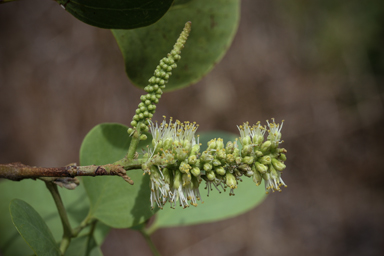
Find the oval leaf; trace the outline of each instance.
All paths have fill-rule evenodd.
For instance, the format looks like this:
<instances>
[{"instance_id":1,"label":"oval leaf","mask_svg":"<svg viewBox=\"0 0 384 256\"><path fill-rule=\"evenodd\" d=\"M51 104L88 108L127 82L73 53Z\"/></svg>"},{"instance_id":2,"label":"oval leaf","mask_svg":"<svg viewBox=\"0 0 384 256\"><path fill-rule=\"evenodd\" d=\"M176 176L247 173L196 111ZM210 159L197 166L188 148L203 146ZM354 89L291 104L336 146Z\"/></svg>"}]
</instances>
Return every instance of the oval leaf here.
<instances>
[{"instance_id":1,"label":"oval leaf","mask_svg":"<svg viewBox=\"0 0 384 256\"><path fill-rule=\"evenodd\" d=\"M11 220L8 207L10 202L15 198L21 199L31 204L34 208L38 210L40 214L51 230L56 241L60 240L63 234L62 225L53 199L43 181L25 180L18 182L8 180L4 180L0 182L0 212L0 239L0 250L4 256L23 255L28 255L33 253L14 227ZM81 185L74 190L75 191L59 188L62 199L67 211L68 217L71 223L72 227L76 227L87 215L89 207L89 202L83 186ZM106 227L100 223L96 226L95 235L100 245L107 233Z\"/></svg>"},{"instance_id":2,"label":"oval leaf","mask_svg":"<svg viewBox=\"0 0 384 256\"><path fill-rule=\"evenodd\" d=\"M183 27L187 21L192 21L192 30L185 47L181 54L182 58L178 63L178 68L174 69L173 74L168 83L165 91L173 90L187 86L198 81L213 68L216 63L222 58L229 47L234 37L238 25L239 19L240 2L237 0L193 0L170 10L160 21L148 27L134 30L112 30L124 57L126 68L126 72L131 81L138 87L143 88L147 85L149 79L152 75L161 58L165 56L171 50Z\"/></svg>"},{"instance_id":3,"label":"oval leaf","mask_svg":"<svg viewBox=\"0 0 384 256\"><path fill-rule=\"evenodd\" d=\"M162 227L182 226L216 221L232 217L243 213L251 209L262 202L266 196L264 186L256 186L253 182L251 178L244 177L242 181L235 190L235 196L228 196L229 191L220 193L216 190L210 191L209 197L207 197L207 190L204 190L205 185L202 183L200 186L200 193L204 202L196 207L190 207L186 209L179 207L173 209L166 207L158 212L154 224L150 229L155 230ZM233 134L221 132L208 132L200 134L200 141L203 145L202 149L206 149L208 141L214 138L223 138L225 143L230 140L233 141L237 136Z\"/></svg>"},{"instance_id":4,"label":"oval leaf","mask_svg":"<svg viewBox=\"0 0 384 256\"><path fill-rule=\"evenodd\" d=\"M90 215L98 219L109 226L117 228L125 228L140 224L146 220L154 214L150 206L150 202L149 175L143 176L143 172L139 170L128 171L128 174L134 182L133 186L128 184L121 177L84 177L83 181L91 204ZM87 134L82 144L80 152L80 161L82 165L99 165L112 163L123 158L126 154L131 140L127 132L128 127L120 124L110 123L104 123L96 126ZM148 133L148 140L145 142L141 141L138 148L145 147L146 143L151 141L151 137Z\"/></svg>"},{"instance_id":5,"label":"oval leaf","mask_svg":"<svg viewBox=\"0 0 384 256\"><path fill-rule=\"evenodd\" d=\"M106 0L57 0L60 5L79 20L90 25L102 28L131 29L147 26L159 20L168 10L171 6L174 0L164 0L160 1L146 0Z\"/></svg>"},{"instance_id":6,"label":"oval leaf","mask_svg":"<svg viewBox=\"0 0 384 256\"><path fill-rule=\"evenodd\" d=\"M15 199L11 201L9 208L13 223L20 234L25 240L35 253L37 256L48 255L56 255L60 256L61 254L60 250L50 230L40 215L30 205L23 201L18 199Z\"/></svg>"}]
</instances>

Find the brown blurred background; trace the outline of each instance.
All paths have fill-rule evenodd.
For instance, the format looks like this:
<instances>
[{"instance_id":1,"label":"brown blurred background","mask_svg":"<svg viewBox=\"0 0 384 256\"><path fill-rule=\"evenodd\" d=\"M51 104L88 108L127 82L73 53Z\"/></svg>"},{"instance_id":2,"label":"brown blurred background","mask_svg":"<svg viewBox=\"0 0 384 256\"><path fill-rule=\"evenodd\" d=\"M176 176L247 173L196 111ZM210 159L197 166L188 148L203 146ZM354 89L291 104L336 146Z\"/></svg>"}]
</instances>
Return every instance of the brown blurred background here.
<instances>
[{"instance_id":1,"label":"brown blurred background","mask_svg":"<svg viewBox=\"0 0 384 256\"><path fill-rule=\"evenodd\" d=\"M283 132L284 146L288 151L287 169L283 178L289 187L281 193L273 193L257 208L236 218L209 224L159 230L152 236L162 255L332 255L384 255L384 170L383 166L384 118L384 0L362 1L305 1L301 0L277 1L243 0L239 30L227 55L201 82L183 90L165 94L159 104L156 118L166 115L183 120L195 121L200 124L200 131L218 129L237 133L236 126L244 121L253 123L275 117L278 121L285 119ZM100 122L116 122L128 124L137 104L141 91L131 85L125 74L122 57L111 33L107 30L95 28L81 23L52 1L36 0L9 3L0 6L0 163L7 163L16 161L39 166L61 166L78 160L78 152L82 139L91 128ZM150 255L150 251L139 233L128 230L112 230L102 248L105 255Z\"/></svg>"}]
</instances>

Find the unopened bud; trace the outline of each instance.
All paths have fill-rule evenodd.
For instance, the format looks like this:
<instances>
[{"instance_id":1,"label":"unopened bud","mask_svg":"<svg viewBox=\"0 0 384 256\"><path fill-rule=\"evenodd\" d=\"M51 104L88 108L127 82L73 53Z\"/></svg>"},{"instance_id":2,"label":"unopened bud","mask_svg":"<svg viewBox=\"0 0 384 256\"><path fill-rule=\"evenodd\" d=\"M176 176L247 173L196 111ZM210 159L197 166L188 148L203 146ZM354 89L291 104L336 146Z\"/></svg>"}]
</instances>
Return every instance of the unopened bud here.
<instances>
[{"instance_id":1,"label":"unopened bud","mask_svg":"<svg viewBox=\"0 0 384 256\"><path fill-rule=\"evenodd\" d=\"M259 162L265 165L271 164L271 157L269 155L265 155L267 156L264 156L259 159Z\"/></svg>"},{"instance_id":2,"label":"unopened bud","mask_svg":"<svg viewBox=\"0 0 384 256\"><path fill-rule=\"evenodd\" d=\"M209 171L212 170L212 165L208 163L205 163L203 167L203 168L205 171Z\"/></svg>"},{"instance_id":3,"label":"unopened bud","mask_svg":"<svg viewBox=\"0 0 384 256\"><path fill-rule=\"evenodd\" d=\"M200 169L197 167L193 167L191 171L192 175L196 177L198 177L200 174Z\"/></svg>"},{"instance_id":4,"label":"unopened bud","mask_svg":"<svg viewBox=\"0 0 384 256\"><path fill-rule=\"evenodd\" d=\"M215 180L216 177L214 172L212 171L207 171L206 174L207 179L211 181Z\"/></svg>"},{"instance_id":5,"label":"unopened bud","mask_svg":"<svg viewBox=\"0 0 384 256\"><path fill-rule=\"evenodd\" d=\"M263 174L264 173L266 173L268 169L269 168L265 165L258 162L255 162L255 166L256 170Z\"/></svg>"},{"instance_id":6,"label":"unopened bud","mask_svg":"<svg viewBox=\"0 0 384 256\"><path fill-rule=\"evenodd\" d=\"M245 156L247 157L243 157L242 162L247 163L245 164L251 165L254 161L254 157L252 156Z\"/></svg>"},{"instance_id":7,"label":"unopened bud","mask_svg":"<svg viewBox=\"0 0 384 256\"><path fill-rule=\"evenodd\" d=\"M225 175L226 172L224 168L222 167L217 167L216 169L215 167L215 172L220 175Z\"/></svg>"},{"instance_id":8,"label":"unopened bud","mask_svg":"<svg viewBox=\"0 0 384 256\"><path fill-rule=\"evenodd\" d=\"M269 150L271 146L271 142L269 141L267 141L263 143L260 149L262 152L265 152Z\"/></svg>"},{"instance_id":9,"label":"unopened bud","mask_svg":"<svg viewBox=\"0 0 384 256\"><path fill-rule=\"evenodd\" d=\"M232 189L238 188L237 187L237 183L236 179L234 175L230 173L227 173L226 176L226 185Z\"/></svg>"},{"instance_id":10,"label":"unopened bud","mask_svg":"<svg viewBox=\"0 0 384 256\"><path fill-rule=\"evenodd\" d=\"M234 144L230 141L228 141L226 145L226 153L228 154L232 154L234 150Z\"/></svg>"},{"instance_id":11,"label":"unopened bud","mask_svg":"<svg viewBox=\"0 0 384 256\"><path fill-rule=\"evenodd\" d=\"M223 140L224 139L218 138L216 142L216 149L219 150L224 149L224 145Z\"/></svg>"},{"instance_id":12,"label":"unopened bud","mask_svg":"<svg viewBox=\"0 0 384 256\"><path fill-rule=\"evenodd\" d=\"M274 158L272 160L272 164L276 170L281 171L286 168L285 164L281 162Z\"/></svg>"}]
</instances>

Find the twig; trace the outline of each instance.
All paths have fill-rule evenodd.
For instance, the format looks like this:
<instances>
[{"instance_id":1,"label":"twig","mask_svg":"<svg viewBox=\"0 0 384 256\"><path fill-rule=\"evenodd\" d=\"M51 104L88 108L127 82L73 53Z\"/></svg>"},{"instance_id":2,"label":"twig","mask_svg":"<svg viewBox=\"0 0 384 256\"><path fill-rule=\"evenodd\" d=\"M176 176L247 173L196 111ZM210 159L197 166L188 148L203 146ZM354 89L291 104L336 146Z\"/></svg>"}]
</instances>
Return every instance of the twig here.
<instances>
[{"instance_id":1,"label":"twig","mask_svg":"<svg viewBox=\"0 0 384 256\"><path fill-rule=\"evenodd\" d=\"M127 161L119 160L127 166L123 166L116 164L99 165L81 166L71 165L63 167L56 167L50 168L30 166L19 163L0 164L0 178L4 178L12 180L17 181L28 178L34 179L44 177L52 177L52 179L42 179L45 181L55 181L59 180L59 183L61 177L91 176L116 175L122 177L127 183L133 184L133 181L127 176L126 171L132 169L137 169L141 168L141 162L136 160L131 163Z\"/></svg>"}]
</instances>

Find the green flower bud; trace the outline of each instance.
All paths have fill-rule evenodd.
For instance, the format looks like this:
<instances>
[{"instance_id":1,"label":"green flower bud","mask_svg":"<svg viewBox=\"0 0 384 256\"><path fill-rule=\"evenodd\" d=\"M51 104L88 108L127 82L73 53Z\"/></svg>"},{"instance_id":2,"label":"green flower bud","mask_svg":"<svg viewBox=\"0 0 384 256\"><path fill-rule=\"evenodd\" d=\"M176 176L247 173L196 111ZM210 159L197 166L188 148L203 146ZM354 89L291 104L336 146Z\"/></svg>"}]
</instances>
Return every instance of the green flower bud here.
<instances>
[{"instance_id":1,"label":"green flower bud","mask_svg":"<svg viewBox=\"0 0 384 256\"><path fill-rule=\"evenodd\" d=\"M214 169L217 174L221 175L225 175L226 172L224 168L222 167L217 167Z\"/></svg>"},{"instance_id":2,"label":"green flower bud","mask_svg":"<svg viewBox=\"0 0 384 256\"><path fill-rule=\"evenodd\" d=\"M228 141L226 145L226 153L228 154L232 154L234 151L234 144L230 141Z\"/></svg>"},{"instance_id":3,"label":"green flower bud","mask_svg":"<svg viewBox=\"0 0 384 256\"><path fill-rule=\"evenodd\" d=\"M282 161L286 161L287 158L285 154L283 153L281 153L279 157Z\"/></svg>"},{"instance_id":4,"label":"green flower bud","mask_svg":"<svg viewBox=\"0 0 384 256\"><path fill-rule=\"evenodd\" d=\"M140 136L140 140L144 141L145 140L147 139L147 135L143 134Z\"/></svg>"},{"instance_id":5,"label":"green flower bud","mask_svg":"<svg viewBox=\"0 0 384 256\"><path fill-rule=\"evenodd\" d=\"M237 165L241 164L241 162L242 158L239 156L235 158L236 164L239 164Z\"/></svg>"},{"instance_id":6,"label":"green flower bud","mask_svg":"<svg viewBox=\"0 0 384 256\"><path fill-rule=\"evenodd\" d=\"M173 186L176 190L177 189L181 186L182 182L182 173L181 175L180 171L176 170L175 173L174 177Z\"/></svg>"},{"instance_id":7,"label":"green flower bud","mask_svg":"<svg viewBox=\"0 0 384 256\"><path fill-rule=\"evenodd\" d=\"M171 184L173 176L171 171L167 168L163 168L162 171L164 178L164 182L168 184Z\"/></svg>"},{"instance_id":8,"label":"green flower bud","mask_svg":"<svg viewBox=\"0 0 384 256\"><path fill-rule=\"evenodd\" d=\"M215 180L216 177L214 172L212 171L207 171L206 174L207 179L211 181Z\"/></svg>"},{"instance_id":9,"label":"green flower bud","mask_svg":"<svg viewBox=\"0 0 384 256\"><path fill-rule=\"evenodd\" d=\"M235 162L235 158L232 154L228 154L227 153L226 158L227 163L234 163Z\"/></svg>"},{"instance_id":10,"label":"green flower bud","mask_svg":"<svg viewBox=\"0 0 384 256\"><path fill-rule=\"evenodd\" d=\"M188 173L189 174L185 173L183 174L182 175L182 186L184 187L188 185L189 184L191 184L191 175Z\"/></svg>"},{"instance_id":11,"label":"green flower bud","mask_svg":"<svg viewBox=\"0 0 384 256\"><path fill-rule=\"evenodd\" d=\"M217 159L219 159L221 161L225 160L226 156L225 149L219 149L216 151L216 155Z\"/></svg>"},{"instance_id":12,"label":"green flower bud","mask_svg":"<svg viewBox=\"0 0 384 256\"><path fill-rule=\"evenodd\" d=\"M254 183L258 186L260 185L262 181L262 177L261 174L257 171L255 171L253 176L252 178Z\"/></svg>"},{"instance_id":13,"label":"green flower bud","mask_svg":"<svg viewBox=\"0 0 384 256\"><path fill-rule=\"evenodd\" d=\"M192 155L188 157L188 163L192 165L196 164L197 160L197 159L196 155Z\"/></svg>"},{"instance_id":14,"label":"green flower bud","mask_svg":"<svg viewBox=\"0 0 384 256\"><path fill-rule=\"evenodd\" d=\"M246 164L242 164L239 166L239 170L240 169L246 172L251 171L251 167Z\"/></svg>"},{"instance_id":15,"label":"green flower bud","mask_svg":"<svg viewBox=\"0 0 384 256\"><path fill-rule=\"evenodd\" d=\"M246 136L242 138L241 137L241 142L243 146L244 148L244 146L252 144L252 141L250 136Z\"/></svg>"},{"instance_id":16,"label":"green flower bud","mask_svg":"<svg viewBox=\"0 0 384 256\"><path fill-rule=\"evenodd\" d=\"M275 169L279 171L281 171L286 168L286 165L283 163L274 158L272 160L272 164Z\"/></svg>"},{"instance_id":17,"label":"green flower bud","mask_svg":"<svg viewBox=\"0 0 384 256\"><path fill-rule=\"evenodd\" d=\"M198 177L200 174L200 169L197 167L193 167L191 171L192 175L196 177Z\"/></svg>"},{"instance_id":18,"label":"green flower bud","mask_svg":"<svg viewBox=\"0 0 384 256\"><path fill-rule=\"evenodd\" d=\"M243 157L242 162L243 162L249 165L253 164L254 160L254 157L252 156L245 156L247 157Z\"/></svg>"},{"instance_id":19,"label":"green flower bud","mask_svg":"<svg viewBox=\"0 0 384 256\"><path fill-rule=\"evenodd\" d=\"M244 175L248 177L253 177L254 173L252 170L251 171L247 171Z\"/></svg>"},{"instance_id":20,"label":"green flower bud","mask_svg":"<svg viewBox=\"0 0 384 256\"><path fill-rule=\"evenodd\" d=\"M226 185L232 189L238 188L237 187L237 183L236 179L234 175L230 173L227 173L225 177L226 179Z\"/></svg>"},{"instance_id":21,"label":"green flower bud","mask_svg":"<svg viewBox=\"0 0 384 256\"><path fill-rule=\"evenodd\" d=\"M269 155L265 155L267 156L264 156L259 159L259 162L265 165L271 164L271 157Z\"/></svg>"},{"instance_id":22,"label":"green flower bud","mask_svg":"<svg viewBox=\"0 0 384 256\"><path fill-rule=\"evenodd\" d=\"M200 145L198 144L196 144L192 147L190 155L197 155L198 154L200 149Z\"/></svg>"},{"instance_id":23,"label":"green flower bud","mask_svg":"<svg viewBox=\"0 0 384 256\"><path fill-rule=\"evenodd\" d=\"M208 144L208 150L207 148L208 151L214 149L216 149L217 143L216 144L216 139L213 139L209 141Z\"/></svg>"},{"instance_id":24,"label":"green flower bud","mask_svg":"<svg viewBox=\"0 0 384 256\"><path fill-rule=\"evenodd\" d=\"M212 170L212 165L210 163L206 163L203 165L203 169L206 171L208 171Z\"/></svg>"},{"instance_id":25,"label":"green flower bud","mask_svg":"<svg viewBox=\"0 0 384 256\"><path fill-rule=\"evenodd\" d=\"M263 156L263 153L260 151L255 151L256 156L259 157Z\"/></svg>"},{"instance_id":26,"label":"green flower bud","mask_svg":"<svg viewBox=\"0 0 384 256\"><path fill-rule=\"evenodd\" d=\"M218 138L216 144L216 148L217 150L224 149L224 145L223 140L224 139Z\"/></svg>"},{"instance_id":27,"label":"green flower bud","mask_svg":"<svg viewBox=\"0 0 384 256\"><path fill-rule=\"evenodd\" d=\"M258 147L259 146L263 143L264 139L264 137L260 135L256 135L252 138L254 145L255 143Z\"/></svg>"},{"instance_id":28,"label":"green flower bud","mask_svg":"<svg viewBox=\"0 0 384 256\"><path fill-rule=\"evenodd\" d=\"M233 153L234 157L236 157L240 156L240 151L237 147L235 148Z\"/></svg>"},{"instance_id":29,"label":"green flower bud","mask_svg":"<svg viewBox=\"0 0 384 256\"><path fill-rule=\"evenodd\" d=\"M268 168L267 166L258 162L255 162L255 166L256 170L263 174L267 172Z\"/></svg>"},{"instance_id":30,"label":"green flower bud","mask_svg":"<svg viewBox=\"0 0 384 256\"><path fill-rule=\"evenodd\" d=\"M269 141L267 141L263 143L260 149L262 152L266 152L270 149L271 145L271 142Z\"/></svg>"},{"instance_id":31,"label":"green flower bud","mask_svg":"<svg viewBox=\"0 0 384 256\"><path fill-rule=\"evenodd\" d=\"M217 159L213 159L212 164L214 166L220 166L221 164L221 162Z\"/></svg>"},{"instance_id":32,"label":"green flower bud","mask_svg":"<svg viewBox=\"0 0 384 256\"><path fill-rule=\"evenodd\" d=\"M136 127L137 123L136 121L133 121L130 123L132 127Z\"/></svg>"},{"instance_id":33,"label":"green flower bud","mask_svg":"<svg viewBox=\"0 0 384 256\"><path fill-rule=\"evenodd\" d=\"M129 135L133 134L134 130L133 128L129 128L127 131L127 132Z\"/></svg>"},{"instance_id":34,"label":"green flower bud","mask_svg":"<svg viewBox=\"0 0 384 256\"><path fill-rule=\"evenodd\" d=\"M163 146L165 150L169 150L171 149L173 144L173 140L170 138L166 138L164 142L164 145Z\"/></svg>"},{"instance_id":35,"label":"green flower bud","mask_svg":"<svg viewBox=\"0 0 384 256\"><path fill-rule=\"evenodd\" d=\"M189 170L193 168L189 165L189 164L185 162L181 162L179 168L180 172L185 173L189 173Z\"/></svg>"},{"instance_id":36,"label":"green flower bud","mask_svg":"<svg viewBox=\"0 0 384 256\"><path fill-rule=\"evenodd\" d=\"M246 156L251 154L253 150L253 146L251 145L245 145L244 147L243 145L242 152L241 150L243 156Z\"/></svg>"},{"instance_id":37,"label":"green flower bud","mask_svg":"<svg viewBox=\"0 0 384 256\"><path fill-rule=\"evenodd\" d=\"M211 163L213 160L214 159L212 155L211 155L206 151L204 151L200 159L201 159L201 161L209 163Z\"/></svg>"}]
</instances>

